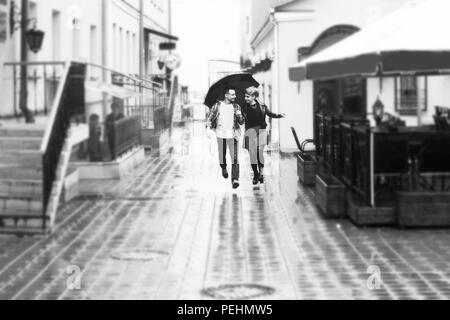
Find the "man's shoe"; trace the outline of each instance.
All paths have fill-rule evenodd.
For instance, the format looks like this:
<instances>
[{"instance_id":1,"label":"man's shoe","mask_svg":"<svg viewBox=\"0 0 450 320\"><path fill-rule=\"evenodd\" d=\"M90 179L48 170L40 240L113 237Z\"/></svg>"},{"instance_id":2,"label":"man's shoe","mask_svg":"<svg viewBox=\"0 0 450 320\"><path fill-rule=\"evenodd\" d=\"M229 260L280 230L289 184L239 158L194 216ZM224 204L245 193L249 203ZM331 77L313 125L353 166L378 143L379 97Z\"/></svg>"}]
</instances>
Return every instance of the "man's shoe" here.
<instances>
[{"instance_id":1,"label":"man's shoe","mask_svg":"<svg viewBox=\"0 0 450 320\"><path fill-rule=\"evenodd\" d=\"M228 168L222 168L222 176L226 179L228 179L229 175L227 169Z\"/></svg>"},{"instance_id":2,"label":"man's shoe","mask_svg":"<svg viewBox=\"0 0 450 320\"><path fill-rule=\"evenodd\" d=\"M259 174L254 174L253 181L253 185L257 185L259 181Z\"/></svg>"},{"instance_id":3,"label":"man's shoe","mask_svg":"<svg viewBox=\"0 0 450 320\"><path fill-rule=\"evenodd\" d=\"M261 175L259 177L259 182L262 184L264 184L264 177L265 176Z\"/></svg>"},{"instance_id":4,"label":"man's shoe","mask_svg":"<svg viewBox=\"0 0 450 320\"><path fill-rule=\"evenodd\" d=\"M238 180L233 180L232 187L233 185L233 189L237 189L240 185Z\"/></svg>"}]
</instances>

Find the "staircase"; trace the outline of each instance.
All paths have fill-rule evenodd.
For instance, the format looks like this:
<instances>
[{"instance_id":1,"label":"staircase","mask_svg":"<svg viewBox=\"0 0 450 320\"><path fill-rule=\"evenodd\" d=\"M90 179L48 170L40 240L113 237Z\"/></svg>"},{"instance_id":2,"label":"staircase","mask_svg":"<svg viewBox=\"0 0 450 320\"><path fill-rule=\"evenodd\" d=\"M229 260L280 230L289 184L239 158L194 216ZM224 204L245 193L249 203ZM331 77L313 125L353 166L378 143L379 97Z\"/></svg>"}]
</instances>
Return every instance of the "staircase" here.
<instances>
[{"instance_id":1,"label":"staircase","mask_svg":"<svg viewBox=\"0 0 450 320\"><path fill-rule=\"evenodd\" d=\"M10 125L0 127L0 233L42 232L44 228L43 199L43 188L42 155L40 151L41 143L45 127L41 125Z\"/></svg>"},{"instance_id":2,"label":"staircase","mask_svg":"<svg viewBox=\"0 0 450 320\"><path fill-rule=\"evenodd\" d=\"M0 127L0 233L27 234L38 234L49 233L54 225L57 211L64 185L64 178L68 169L71 151L74 144L80 143L88 138L87 126L80 126L71 128L61 152L61 156L57 165L56 178L53 184L49 202L45 214L43 206L43 156L40 150L42 139L45 129L43 125L28 125Z\"/></svg>"}]
</instances>

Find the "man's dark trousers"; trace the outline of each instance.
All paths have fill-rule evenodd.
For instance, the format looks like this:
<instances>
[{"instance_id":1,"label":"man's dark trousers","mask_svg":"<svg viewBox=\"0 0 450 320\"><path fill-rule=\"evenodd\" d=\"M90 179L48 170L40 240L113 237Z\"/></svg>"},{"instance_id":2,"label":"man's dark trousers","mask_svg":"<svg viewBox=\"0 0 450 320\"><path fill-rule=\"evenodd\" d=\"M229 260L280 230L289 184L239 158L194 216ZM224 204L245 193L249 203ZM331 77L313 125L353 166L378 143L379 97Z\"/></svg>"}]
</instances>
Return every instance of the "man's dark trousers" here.
<instances>
[{"instance_id":1,"label":"man's dark trousers","mask_svg":"<svg viewBox=\"0 0 450 320\"><path fill-rule=\"evenodd\" d=\"M220 165L222 169L227 167L226 155L227 147L230 153L230 156L233 162L232 165L232 170L231 177L232 181L235 180L239 180L240 176L239 155L238 144L238 140L233 138L227 139L217 138L218 143L219 159Z\"/></svg>"}]
</instances>

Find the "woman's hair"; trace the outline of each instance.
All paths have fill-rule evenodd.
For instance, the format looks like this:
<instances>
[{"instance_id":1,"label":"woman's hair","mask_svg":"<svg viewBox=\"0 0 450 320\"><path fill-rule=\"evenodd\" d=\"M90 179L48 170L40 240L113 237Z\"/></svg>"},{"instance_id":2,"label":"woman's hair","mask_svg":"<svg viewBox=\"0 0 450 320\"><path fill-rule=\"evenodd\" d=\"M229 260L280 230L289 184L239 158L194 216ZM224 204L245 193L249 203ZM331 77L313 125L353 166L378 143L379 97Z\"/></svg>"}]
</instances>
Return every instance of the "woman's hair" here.
<instances>
[{"instance_id":1,"label":"woman's hair","mask_svg":"<svg viewBox=\"0 0 450 320\"><path fill-rule=\"evenodd\" d=\"M260 97L259 96L259 92L257 88L255 87L250 87L246 89L246 94L254 96L256 98Z\"/></svg>"}]
</instances>

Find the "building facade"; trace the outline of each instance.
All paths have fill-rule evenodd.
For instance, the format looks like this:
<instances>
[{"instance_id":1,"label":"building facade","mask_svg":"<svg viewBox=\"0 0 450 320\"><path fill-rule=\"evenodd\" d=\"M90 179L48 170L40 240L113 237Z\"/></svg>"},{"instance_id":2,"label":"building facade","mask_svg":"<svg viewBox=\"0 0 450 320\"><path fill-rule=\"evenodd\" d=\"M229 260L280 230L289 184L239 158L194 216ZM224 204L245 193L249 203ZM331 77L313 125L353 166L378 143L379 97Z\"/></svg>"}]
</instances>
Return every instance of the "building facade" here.
<instances>
[{"instance_id":1,"label":"building facade","mask_svg":"<svg viewBox=\"0 0 450 320\"><path fill-rule=\"evenodd\" d=\"M321 50L369 24L373 21L403 5L408 0L363 0L345 0L341 1L325 0L264 1L252 0L251 6L252 32L251 41L253 66L263 60L270 60L268 67L256 69L255 77L261 84L261 90L265 101L277 112L287 113L287 118L280 122L274 121L272 127L272 142L278 144L281 151L290 152L297 150L296 144L291 132L291 127L295 128L301 140L313 138L313 114L314 92L313 83L309 81L296 82L289 79L289 69L299 61ZM390 95L389 90L394 93L394 81L386 79L386 89L383 94ZM367 90L367 103L372 105L374 101L374 90ZM375 79L368 79L367 84L369 89L379 83Z\"/></svg>"},{"instance_id":2,"label":"building facade","mask_svg":"<svg viewBox=\"0 0 450 320\"><path fill-rule=\"evenodd\" d=\"M94 79L109 82L109 79L102 79L102 67L128 75L137 76L151 80L156 75L165 76L166 69L157 65L164 60L165 52L159 50L159 43L177 39L169 35L170 23L169 0L37 0L28 2L29 28L35 27L45 32L45 36L41 50L36 53L28 51L27 61L61 61L74 60L91 63L99 66L99 68L89 68L88 75ZM21 0L1 0L0 5L0 62L20 62L20 46L21 40L19 26L20 22ZM100 94L88 90L86 100L89 112L97 112L102 119L107 110L104 103L99 103L104 97ZM3 67L2 76L4 80L0 87L4 95L12 94L11 68ZM0 106L0 116L10 115L12 111L10 103ZM36 96L48 94L45 92L38 92ZM29 92L30 100L35 92ZM32 106L38 110L42 105ZM6 14L6 33L4 24ZM31 84L29 90L34 90Z\"/></svg>"}]
</instances>

